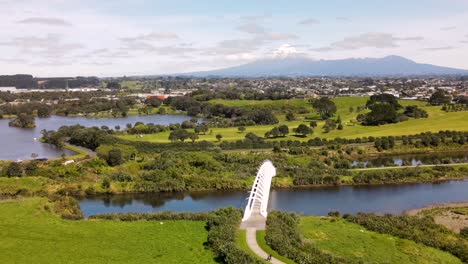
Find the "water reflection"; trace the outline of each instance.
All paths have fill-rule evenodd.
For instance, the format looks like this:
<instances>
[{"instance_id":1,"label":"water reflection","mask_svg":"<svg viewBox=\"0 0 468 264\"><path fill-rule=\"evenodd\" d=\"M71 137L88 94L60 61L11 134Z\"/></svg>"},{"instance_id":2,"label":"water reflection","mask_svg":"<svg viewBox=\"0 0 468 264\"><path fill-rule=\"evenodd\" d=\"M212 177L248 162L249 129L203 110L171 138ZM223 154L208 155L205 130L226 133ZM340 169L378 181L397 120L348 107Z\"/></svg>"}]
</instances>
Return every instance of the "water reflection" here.
<instances>
[{"instance_id":1,"label":"water reflection","mask_svg":"<svg viewBox=\"0 0 468 264\"><path fill-rule=\"evenodd\" d=\"M38 158L52 158L61 156L63 154L70 155L74 152L64 149L57 149L50 145L41 143L37 140L41 137L41 130L55 130L62 126L69 126L79 124L88 127L96 126L98 127L105 126L112 128L118 125L123 128L129 123L134 124L138 122L160 124L167 125L171 123L180 123L191 118L183 115L149 115L147 116L131 116L123 118L96 118L74 117L68 117L52 116L48 118L36 118L36 128L28 129L17 128L8 126L9 120L0 120L0 160L5 160L30 159L32 153L38 154Z\"/></svg>"},{"instance_id":2,"label":"water reflection","mask_svg":"<svg viewBox=\"0 0 468 264\"><path fill-rule=\"evenodd\" d=\"M400 166L415 166L427 164L440 164L463 163L468 163L468 152L464 151L459 152L430 153L424 154L417 154L395 155L388 155L382 156L375 158L361 158L356 161L352 161L352 166L361 167L377 167Z\"/></svg>"},{"instance_id":3,"label":"water reflection","mask_svg":"<svg viewBox=\"0 0 468 264\"><path fill-rule=\"evenodd\" d=\"M372 212L383 213L401 213L402 211L431 204L464 201L468 201L468 180L428 183L397 185L367 186L350 186L311 188L277 189L271 191L270 197L269 210L279 210L299 213L305 215L325 215L332 210L337 210L343 213ZM242 209L245 205L248 193L244 191L233 191L227 192L219 191L217 192L134 194L88 197L79 200L80 206L86 216L105 213L142 212L167 211L187 211L191 212L210 211L221 207L232 206Z\"/></svg>"}]
</instances>

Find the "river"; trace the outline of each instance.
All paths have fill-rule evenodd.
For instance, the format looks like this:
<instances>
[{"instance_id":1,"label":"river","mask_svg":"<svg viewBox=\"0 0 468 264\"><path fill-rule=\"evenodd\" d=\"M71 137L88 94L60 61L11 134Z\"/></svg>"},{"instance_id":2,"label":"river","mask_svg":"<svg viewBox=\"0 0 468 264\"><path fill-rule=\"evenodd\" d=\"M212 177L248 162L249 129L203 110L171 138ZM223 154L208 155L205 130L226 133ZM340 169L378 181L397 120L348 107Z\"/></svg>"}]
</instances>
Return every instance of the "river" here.
<instances>
[{"instance_id":1,"label":"river","mask_svg":"<svg viewBox=\"0 0 468 264\"><path fill-rule=\"evenodd\" d=\"M100 126L106 126L113 128L118 125L124 129L128 123L133 125L137 122L150 123L166 125L173 123L180 123L186 120L190 120L190 117L182 115L148 115L146 116L132 116L116 118L98 118L76 117L70 117L52 116L48 118L36 118L36 128L30 129L17 128L8 126L9 119L0 120L0 160L18 160L31 159L31 154L34 153L38 154L38 158L52 158L61 156L62 154L69 155L75 153L65 149L58 149L50 145L38 142L41 136L41 130L56 130L62 126L69 126L79 124L87 127Z\"/></svg>"},{"instance_id":2,"label":"river","mask_svg":"<svg viewBox=\"0 0 468 264\"><path fill-rule=\"evenodd\" d=\"M448 181L436 183L426 183L391 185L354 186L308 188L272 189L270 196L269 209L294 212L304 215L325 215L332 210L337 210L343 213L372 212L379 213L392 213L397 214L410 209L417 208L437 203L442 203L468 201L468 180ZM231 206L242 208L246 205L247 191L214 191L212 192L178 193L164 193L99 196L80 198L79 202L81 209L86 217L94 214L131 212L182 211L196 212L203 211L210 211L222 207Z\"/></svg>"}]
</instances>

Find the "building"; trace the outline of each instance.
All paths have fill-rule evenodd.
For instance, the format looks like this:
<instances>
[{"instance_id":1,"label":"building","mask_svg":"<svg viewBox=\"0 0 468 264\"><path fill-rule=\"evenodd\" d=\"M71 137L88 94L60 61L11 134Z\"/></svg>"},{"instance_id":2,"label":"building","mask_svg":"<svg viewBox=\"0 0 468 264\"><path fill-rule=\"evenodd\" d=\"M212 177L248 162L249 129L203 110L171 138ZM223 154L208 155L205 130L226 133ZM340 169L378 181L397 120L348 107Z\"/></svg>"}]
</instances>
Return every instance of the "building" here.
<instances>
[{"instance_id":1,"label":"building","mask_svg":"<svg viewBox=\"0 0 468 264\"><path fill-rule=\"evenodd\" d=\"M17 91L16 87L0 87L0 92L9 92L16 93Z\"/></svg>"}]
</instances>

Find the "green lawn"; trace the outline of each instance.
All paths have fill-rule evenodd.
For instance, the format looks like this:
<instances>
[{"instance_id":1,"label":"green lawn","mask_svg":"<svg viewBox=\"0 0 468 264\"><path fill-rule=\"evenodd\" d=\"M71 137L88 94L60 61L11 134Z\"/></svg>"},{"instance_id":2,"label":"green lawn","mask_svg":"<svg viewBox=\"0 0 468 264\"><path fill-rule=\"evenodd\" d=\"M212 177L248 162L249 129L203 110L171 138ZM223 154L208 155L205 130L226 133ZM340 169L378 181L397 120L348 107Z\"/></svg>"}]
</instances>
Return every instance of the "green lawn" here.
<instances>
[{"instance_id":1,"label":"green lawn","mask_svg":"<svg viewBox=\"0 0 468 264\"><path fill-rule=\"evenodd\" d=\"M357 263L361 261L364 263L462 263L457 258L450 254L437 249L418 244L412 241L369 231L358 225L347 222L342 219L332 219L316 217L301 217L300 228L304 239L310 241L316 245L319 249L340 257L351 260Z\"/></svg>"},{"instance_id":2,"label":"green lawn","mask_svg":"<svg viewBox=\"0 0 468 264\"><path fill-rule=\"evenodd\" d=\"M452 112L448 113L441 110L439 106L427 106L425 102L410 100L400 100L401 105L418 105L429 113L429 118L417 119L411 119L405 122L380 126L370 126L352 125L351 120L355 120L358 113L356 111L357 106L364 106L368 98L366 97L341 97L333 99L336 104L338 109L337 113L342 119L344 126L343 130L334 130L329 133L323 133L321 128L324 124L323 120L318 122L318 127L314 129L314 133L305 138L299 137L295 137L291 130L303 122L307 124L311 121L306 117L317 117L315 113L296 115L298 120L290 121L286 121L284 115L278 115L280 123L276 125L254 126L247 126L245 133L239 133L236 127L224 128L211 128L212 132L205 135L199 135L199 140L205 140L213 142L217 142L216 135L220 133L223 137L222 140L231 141L243 139L246 133L251 132L263 137L265 133L270 130L275 126L284 124L289 126L291 132L287 137L268 140L308 140L315 137L328 138L334 138L338 137L347 138L354 138L366 136L372 136L376 137L381 136L415 134L428 131L435 132L442 130L447 130L468 131L468 120L466 117L466 112ZM292 100L271 101L269 100L262 101L242 100L219 100L209 101L212 103L221 103L232 106L273 106L278 110L283 105L303 106L312 111L312 107L304 100L294 99ZM170 132L166 132L148 135L144 135L141 139L133 135L122 135L121 138L129 140L163 143L169 142L168 137ZM353 107L354 111L351 114L348 108Z\"/></svg>"},{"instance_id":3,"label":"green lawn","mask_svg":"<svg viewBox=\"0 0 468 264\"><path fill-rule=\"evenodd\" d=\"M43 198L31 198L20 201L0 201L0 263L161 263L214 263L212 252L203 245L207 238L207 232L204 227L206 222L186 221L163 221L161 225L159 221L120 222L118 221L90 220L70 221L61 219L57 216L44 210L44 206L48 202Z\"/></svg>"}]
</instances>

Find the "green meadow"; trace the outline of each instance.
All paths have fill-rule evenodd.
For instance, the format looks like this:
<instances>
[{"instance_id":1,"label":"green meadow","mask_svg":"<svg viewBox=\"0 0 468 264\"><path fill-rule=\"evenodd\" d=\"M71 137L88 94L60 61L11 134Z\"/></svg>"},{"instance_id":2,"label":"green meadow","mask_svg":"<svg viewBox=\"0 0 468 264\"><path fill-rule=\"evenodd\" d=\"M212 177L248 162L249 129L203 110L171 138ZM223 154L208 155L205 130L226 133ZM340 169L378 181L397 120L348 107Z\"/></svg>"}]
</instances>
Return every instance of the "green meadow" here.
<instances>
[{"instance_id":1,"label":"green meadow","mask_svg":"<svg viewBox=\"0 0 468 264\"><path fill-rule=\"evenodd\" d=\"M407 121L394 124L390 124L379 126L364 126L352 123L351 121L356 119L358 114L356 110L358 106L364 106L368 98L366 97L341 97L333 99L337 106L337 112L336 116L340 116L344 125L344 130L333 130L328 133L324 133L322 127L325 123L317 119L317 115L306 100L296 99L275 101L267 100L262 101L246 100L214 100L209 103L216 104L218 103L230 106L249 107L270 107L276 113L280 123L276 125L246 126L246 131L242 133L238 131L236 127L222 128L213 128L206 135L200 134L198 140L205 140L217 143L216 134L222 134L222 140L231 141L239 140L244 138L246 133L251 132L261 136L274 127L283 124L288 125L290 132L288 136L268 140L307 140L315 137L326 138L352 138L373 136L376 137L382 136L415 134L423 132L437 132L441 130L447 130L468 131L468 120L466 112L446 112L442 111L440 106L430 106L425 102L410 100L400 100L400 104L405 106L410 105L417 105L428 112L429 118L416 119L412 118ZM168 137L170 132L164 132L155 134L145 135L141 138L134 135L121 135L120 137L127 140L163 143L169 142ZM319 126L314 129L314 133L305 137L297 137L292 133L292 129L302 123L309 124L311 120L316 120ZM280 111L287 105L293 107L299 108L303 107L309 110L310 114L296 114L296 120L292 121L286 121L284 115ZM355 110L350 112L351 107ZM365 113L364 109L361 113Z\"/></svg>"},{"instance_id":2,"label":"green meadow","mask_svg":"<svg viewBox=\"0 0 468 264\"><path fill-rule=\"evenodd\" d=\"M207 232L205 228L205 222L197 221L145 221L127 222L100 220L63 220L58 216L46 210L48 203L46 198L30 198L22 200L0 200L0 263L144 263L215 263L213 255L209 248L205 248L203 244L207 239Z\"/></svg>"},{"instance_id":3,"label":"green meadow","mask_svg":"<svg viewBox=\"0 0 468 264\"><path fill-rule=\"evenodd\" d=\"M312 243L318 248L324 252L328 252L335 256L341 257L349 260L353 263L462 263L459 259L448 253L407 240L392 236L369 231L359 225L348 222L342 219L332 218L311 217L302 217L300 223L300 228L303 239Z\"/></svg>"}]
</instances>

